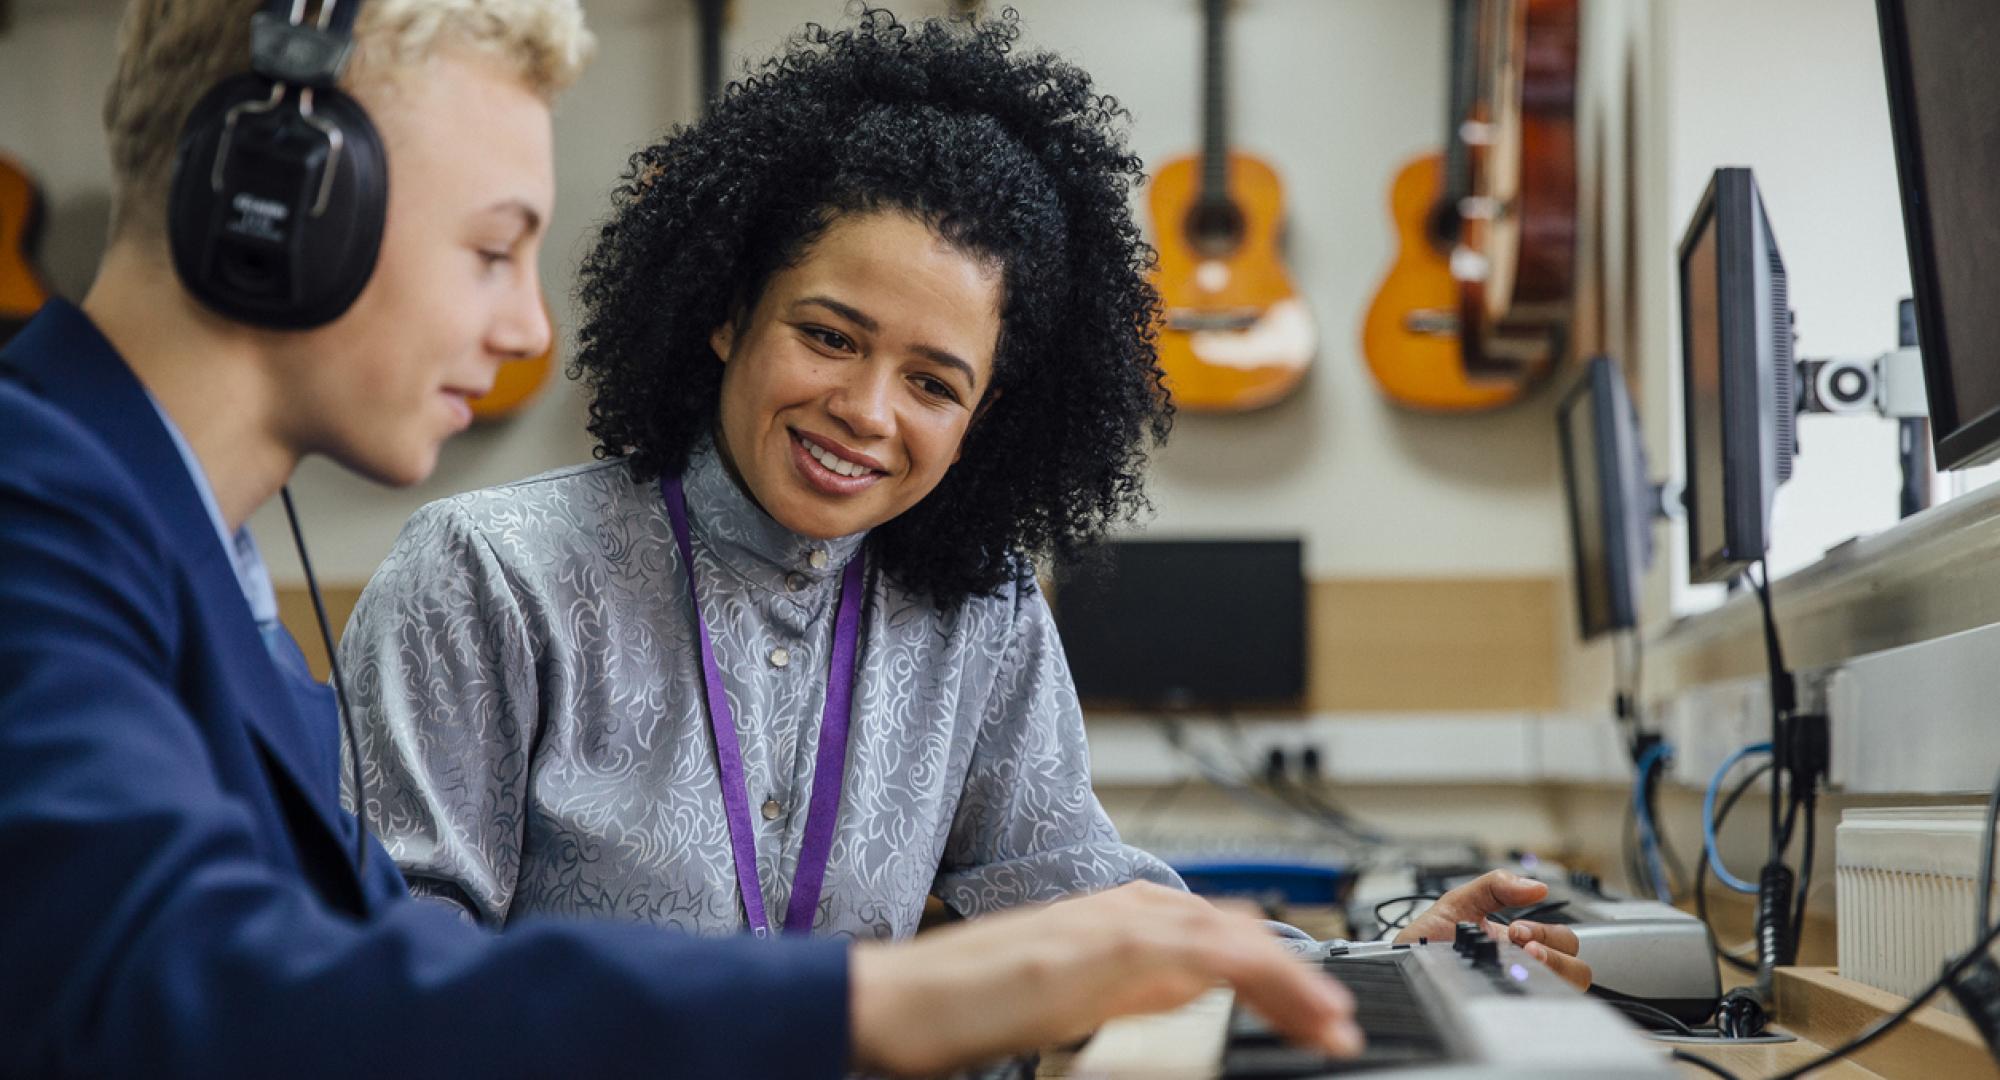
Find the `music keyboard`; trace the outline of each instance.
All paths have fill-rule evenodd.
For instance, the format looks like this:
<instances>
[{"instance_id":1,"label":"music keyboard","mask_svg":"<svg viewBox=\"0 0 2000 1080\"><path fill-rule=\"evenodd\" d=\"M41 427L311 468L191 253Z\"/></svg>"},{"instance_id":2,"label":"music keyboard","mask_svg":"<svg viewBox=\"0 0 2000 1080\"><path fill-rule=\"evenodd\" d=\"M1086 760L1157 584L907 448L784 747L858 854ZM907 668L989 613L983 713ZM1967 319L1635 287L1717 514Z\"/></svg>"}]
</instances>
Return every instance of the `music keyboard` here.
<instances>
[{"instance_id":1,"label":"music keyboard","mask_svg":"<svg viewBox=\"0 0 2000 1080\"><path fill-rule=\"evenodd\" d=\"M1282 1043L1254 1013L1236 1007L1228 990L1218 990L1173 1013L1109 1023L1086 1047L1072 1066L1072 1076L1097 1080L1215 1080L1290 1080L1381 1072L1405 1080L1670 1080L1676 1076L1663 1049L1646 1041L1616 1012L1572 988L1516 947L1475 935L1476 939L1415 945L1325 943L1304 957L1348 985L1357 998L1357 1021L1369 1043L1360 1059L1336 1060Z\"/></svg>"}]
</instances>

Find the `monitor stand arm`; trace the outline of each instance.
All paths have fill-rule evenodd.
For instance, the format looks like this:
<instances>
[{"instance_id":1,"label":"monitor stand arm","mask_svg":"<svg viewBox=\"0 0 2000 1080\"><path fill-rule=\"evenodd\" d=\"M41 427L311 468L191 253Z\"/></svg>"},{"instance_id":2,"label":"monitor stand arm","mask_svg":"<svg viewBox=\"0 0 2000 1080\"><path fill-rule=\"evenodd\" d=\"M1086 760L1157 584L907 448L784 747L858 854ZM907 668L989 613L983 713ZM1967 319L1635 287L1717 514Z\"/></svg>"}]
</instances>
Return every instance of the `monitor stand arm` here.
<instances>
[{"instance_id":1,"label":"monitor stand arm","mask_svg":"<svg viewBox=\"0 0 2000 1080\"><path fill-rule=\"evenodd\" d=\"M1928 409L1920 351L1909 344L1869 359L1800 360L1796 381L1800 414L1871 415L1898 419L1898 457L1902 479L1899 498L1900 516L1907 517L1930 505L1931 471L1929 453Z\"/></svg>"}]
</instances>

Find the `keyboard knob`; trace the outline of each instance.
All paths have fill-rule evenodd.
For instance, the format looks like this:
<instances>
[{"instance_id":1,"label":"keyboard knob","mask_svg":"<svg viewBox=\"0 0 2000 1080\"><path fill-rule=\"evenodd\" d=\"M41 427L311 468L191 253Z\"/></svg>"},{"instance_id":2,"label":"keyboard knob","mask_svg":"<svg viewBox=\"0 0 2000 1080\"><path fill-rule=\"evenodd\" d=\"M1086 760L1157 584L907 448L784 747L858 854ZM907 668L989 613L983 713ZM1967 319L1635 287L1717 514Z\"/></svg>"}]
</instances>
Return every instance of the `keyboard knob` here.
<instances>
[{"instance_id":1,"label":"keyboard knob","mask_svg":"<svg viewBox=\"0 0 2000 1080\"><path fill-rule=\"evenodd\" d=\"M1462 955L1469 953L1474 943L1485 938L1484 933L1476 923L1470 922L1458 922L1456 926L1453 946L1454 951Z\"/></svg>"},{"instance_id":2,"label":"keyboard knob","mask_svg":"<svg viewBox=\"0 0 2000 1080\"><path fill-rule=\"evenodd\" d=\"M1499 968L1499 944L1489 938L1476 942L1472 945L1469 955L1472 965L1476 968Z\"/></svg>"}]
</instances>

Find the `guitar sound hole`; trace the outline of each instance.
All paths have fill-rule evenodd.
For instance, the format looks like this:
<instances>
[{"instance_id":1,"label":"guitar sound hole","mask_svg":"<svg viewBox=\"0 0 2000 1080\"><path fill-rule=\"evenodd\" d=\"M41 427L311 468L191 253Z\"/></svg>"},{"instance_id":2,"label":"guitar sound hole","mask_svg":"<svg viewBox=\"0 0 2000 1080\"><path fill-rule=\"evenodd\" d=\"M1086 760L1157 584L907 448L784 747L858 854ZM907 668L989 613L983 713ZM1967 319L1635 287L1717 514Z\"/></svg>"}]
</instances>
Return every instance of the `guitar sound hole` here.
<instances>
[{"instance_id":1,"label":"guitar sound hole","mask_svg":"<svg viewBox=\"0 0 2000 1080\"><path fill-rule=\"evenodd\" d=\"M1450 200L1440 199L1426 218L1426 234L1437 251L1447 252L1457 245L1462 235L1462 221L1454 204Z\"/></svg>"},{"instance_id":2,"label":"guitar sound hole","mask_svg":"<svg viewBox=\"0 0 2000 1080\"><path fill-rule=\"evenodd\" d=\"M1197 202L1189 210L1184 227L1191 247L1203 258L1221 258L1233 252L1241 245L1245 234L1246 225L1242 211L1232 202L1220 201L1212 203Z\"/></svg>"}]
</instances>

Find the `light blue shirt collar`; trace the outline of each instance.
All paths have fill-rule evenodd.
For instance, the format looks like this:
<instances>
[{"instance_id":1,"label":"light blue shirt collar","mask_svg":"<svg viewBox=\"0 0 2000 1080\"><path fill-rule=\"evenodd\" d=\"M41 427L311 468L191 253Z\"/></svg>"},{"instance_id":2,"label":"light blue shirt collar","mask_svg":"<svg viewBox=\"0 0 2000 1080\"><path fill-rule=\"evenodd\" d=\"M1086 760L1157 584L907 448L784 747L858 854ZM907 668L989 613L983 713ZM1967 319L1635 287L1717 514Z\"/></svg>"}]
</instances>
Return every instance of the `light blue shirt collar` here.
<instances>
[{"instance_id":1,"label":"light blue shirt collar","mask_svg":"<svg viewBox=\"0 0 2000 1080\"><path fill-rule=\"evenodd\" d=\"M208 513L224 551L228 553L251 614L260 627L278 620L278 607L273 586L251 532L246 526L230 534L204 470L183 434L149 390L147 396L179 453Z\"/></svg>"}]
</instances>

